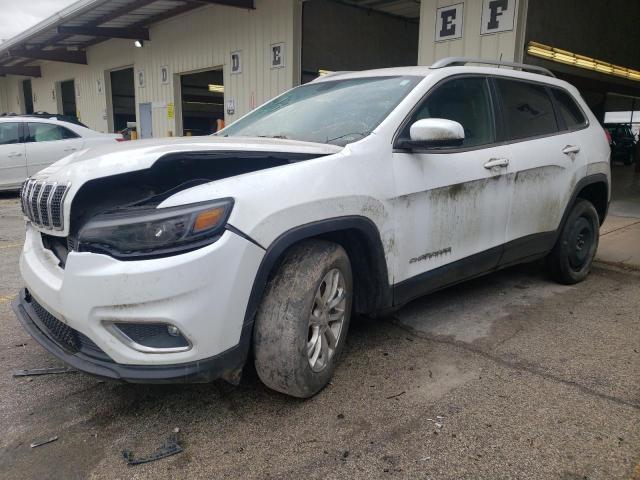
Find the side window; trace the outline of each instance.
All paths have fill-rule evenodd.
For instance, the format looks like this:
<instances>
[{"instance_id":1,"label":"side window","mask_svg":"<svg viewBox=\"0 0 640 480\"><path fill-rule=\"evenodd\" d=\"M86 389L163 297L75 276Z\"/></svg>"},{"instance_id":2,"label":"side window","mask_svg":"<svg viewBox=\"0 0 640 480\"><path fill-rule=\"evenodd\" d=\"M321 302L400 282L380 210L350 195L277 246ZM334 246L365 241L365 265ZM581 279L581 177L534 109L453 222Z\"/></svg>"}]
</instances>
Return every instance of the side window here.
<instances>
[{"instance_id":1,"label":"side window","mask_svg":"<svg viewBox=\"0 0 640 480\"><path fill-rule=\"evenodd\" d=\"M502 99L503 114L504 122L508 139L515 140L556 133L558 129L552 103L545 86L516 80L496 79L496 85Z\"/></svg>"},{"instance_id":2,"label":"side window","mask_svg":"<svg viewBox=\"0 0 640 480\"><path fill-rule=\"evenodd\" d=\"M61 140L79 137L75 133L68 129L54 124L40 123L28 123L28 129L29 133L28 138L28 142L40 142Z\"/></svg>"},{"instance_id":3,"label":"side window","mask_svg":"<svg viewBox=\"0 0 640 480\"><path fill-rule=\"evenodd\" d=\"M59 127L62 131L63 140L64 139L70 139L77 138L80 136L68 128L63 127Z\"/></svg>"},{"instance_id":4,"label":"side window","mask_svg":"<svg viewBox=\"0 0 640 480\"><path fill-rule=\"evenodd\" d=\"M489 144L494 142L494 135L492 111L487 79L481 77L453 79L438 87L418 106L402 134L402 138L408 138L410 127L415 121L428 118L441 118L456 121L464 127L465 137L462 147L468 147Z\"/></svg>"},{"instance_id":5,"label":"side window","mask_svg":"<svg viewBox=\"0 0 640 480\"><path fill-rule=\"evenodd\" d=\"M21 143L20 132L19 134L20 127L19 129L20 124L16 122L6 122L0 123L0 145L5 145L12 144Z\"/></svg>"},{"instance_id":6,"label":"side window","mask_svg":"<svg viewBox=\"0 0 640 480\"><path fill-rule=\"evenodd\" d=\"M566 92L559 89L553 88L552 91L559 114L562 118L567 129L572 130L586 126L587 121L582 111L573 98Z\"/></svg>"}]
</instances>

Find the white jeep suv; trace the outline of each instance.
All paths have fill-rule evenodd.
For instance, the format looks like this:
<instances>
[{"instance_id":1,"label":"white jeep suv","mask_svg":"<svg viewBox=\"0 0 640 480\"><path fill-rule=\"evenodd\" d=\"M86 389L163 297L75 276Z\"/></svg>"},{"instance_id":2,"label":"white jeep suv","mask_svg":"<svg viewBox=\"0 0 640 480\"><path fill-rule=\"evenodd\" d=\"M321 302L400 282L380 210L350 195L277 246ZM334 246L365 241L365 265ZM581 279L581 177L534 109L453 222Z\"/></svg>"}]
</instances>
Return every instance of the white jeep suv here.
<instances>
[{"instance_id":1,"label":"white jeep suv","mask_svg":"<svg viewBox=\"0 0 640 480\"><path fill-rule=\"evenodd\" d=\"M599 227L607 212L610 188L609 148L604 131L575 88L540 68L522 65L477 66L484 61L455 58L427 66L332 74L288 91L211 137L140 141L77 152L32 177L23 186L21 200L28 227L20 266L26 286L13 305L21 324L48 350L71 366L94 375L131 382L200 382L221 378L238 383L250 349L260 378L270 388L298 397L310 397L328 383L346 339L351 314L385 313L429 292L515 264L546 257L551 273L559 282L578 283L588 274L597 248Z\"/></svg>"}]
</instances>

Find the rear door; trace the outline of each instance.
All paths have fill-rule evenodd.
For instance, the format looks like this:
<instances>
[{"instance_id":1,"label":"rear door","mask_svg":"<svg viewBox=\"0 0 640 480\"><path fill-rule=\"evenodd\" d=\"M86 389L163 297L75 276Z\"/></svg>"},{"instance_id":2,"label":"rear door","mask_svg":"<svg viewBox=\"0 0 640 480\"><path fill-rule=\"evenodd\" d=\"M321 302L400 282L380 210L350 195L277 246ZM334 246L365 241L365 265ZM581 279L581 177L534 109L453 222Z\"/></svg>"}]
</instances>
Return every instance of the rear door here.
<instances>
[{"instance_id":1,"label":"rear door","mask_svg":"<svg viewBox=\"0 0 640 480\"><path fill-rule=\"evenodd\" d=\"M580 140L573 132L565 129L563 119L554 107L554 93L546 84L509 78L493 78L495 90L499 99L503 140L509 144L512 170L515 174L507 227L505 251L500 264L507 264L543 253L551 249L555 240L555 234L576 181L575 176L578 167L584 163Z\"/></svg>"},{"instance_id":2,"label":"rear door","mask_svg":"<svg viewBox=\"0 0 640 480\"><path fill-rule=\"evenodd\" d=\"M34 122L28 122L27 127L28 132L26 145L27 163L27 168L29 176L34 174L58 160L69 155L83 147L83 140L74 132L64 127L54 123Z\"/></svg>"},{"instance_id":3,"label":"rear door","mask_svg":"<svg viewBox=\"0 0 640 480\"><path fill-rule=\"evenodd\" d=\"M22 122L0 122L0 189L5 189L19 186L27 177L27 172L25 150L25 145L22 138Z\"/></svg>"},{"instance_id":4,"label":"rear door","mask_svg":"<svg viewBox=\"0 0 640 480\"><path fill-rule=\"evenodd\" d=\"M402 303L423 293L490 270L498 264L504 240L512 178L509 173L509 147L496 144L495 126L489 82L485 76L464 76L446 80L433 88L402 127L399 138L408 138L410 125L423 118L443 118L459 122L465 130L465 140L461 147L442 148L420 151L395 151L393 157L396 188L396 245L399 261L395 273L396 303Z\"/></svg>"}]
</instances>

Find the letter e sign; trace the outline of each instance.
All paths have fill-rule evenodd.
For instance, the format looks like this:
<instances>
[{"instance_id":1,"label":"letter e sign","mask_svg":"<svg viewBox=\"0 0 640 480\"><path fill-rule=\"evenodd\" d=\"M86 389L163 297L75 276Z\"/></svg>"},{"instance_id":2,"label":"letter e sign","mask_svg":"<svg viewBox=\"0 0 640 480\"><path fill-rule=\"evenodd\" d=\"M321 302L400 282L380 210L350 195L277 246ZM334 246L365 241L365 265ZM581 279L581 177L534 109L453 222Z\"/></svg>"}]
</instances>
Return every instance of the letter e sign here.
<instances>
[{"instance_id":1,"label":"letter e sign","mask_svg":"<svg viewBox=\"0 0 640 480\"><path fill-rule=\"evenodd\" d=\"M515 14L517 5L517 0L483 0L481 35L493 34L501 32L510 31L514 29Z\"/></svg>"},{"instance_id":2,"label":"letter e sign","mask_svg":"<svg viewBox=\"0 0 640 480\"><path fill-rule=\"evenodd\" d=\"M285 43L277 43L271 45L270 52L270 61L272 69L285 67Z\"/></svg>"},{"instance_id":3,"label":"letter e sign","mask_svg":"<svg viewBox=\"0 0 640 480\"><path fill-rule=\"evenodd\" d=\"M463 14L464 4L460 3L454 5L438 8L436 12L435 41L438 42L442 41L462 38L463 34Z\"/></svg>"}]
</instances>

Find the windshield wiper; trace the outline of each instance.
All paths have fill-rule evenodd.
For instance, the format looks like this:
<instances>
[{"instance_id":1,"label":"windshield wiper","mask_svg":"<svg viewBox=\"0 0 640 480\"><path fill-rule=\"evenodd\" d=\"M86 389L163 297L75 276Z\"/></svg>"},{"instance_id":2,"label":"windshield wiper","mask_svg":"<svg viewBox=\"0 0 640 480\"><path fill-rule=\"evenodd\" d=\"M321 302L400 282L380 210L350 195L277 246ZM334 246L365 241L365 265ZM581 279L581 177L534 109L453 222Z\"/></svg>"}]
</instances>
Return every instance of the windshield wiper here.
<instances>
[{"instance_id":1,"label":"windshield wiper","mask_svg":"<svg viewBox=\"0 0 640 480\"><path fill-rule=\"evenodd\" d=\"M261 138L265 138L282 139L288 139L286 136L282 135L260 135L257 137Z\"/></svg>"},{"instance_id":2,"label":"windshield wiper","mask_svg":"<svg viewBox=\"0 0 640 480\"><path fill-rule=\"evenodd\" d=\"M356 135L360 136L363 138L370 134L368 133L370 132L363 132L365 133L359 132L351 132L353 133L349 133L330 139L328 137L325 143L327 143L344 138L345 137Z\"/></svg>"}]
</instances>

